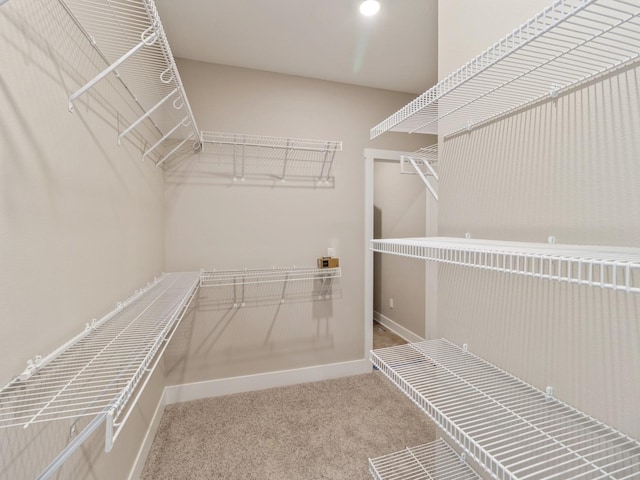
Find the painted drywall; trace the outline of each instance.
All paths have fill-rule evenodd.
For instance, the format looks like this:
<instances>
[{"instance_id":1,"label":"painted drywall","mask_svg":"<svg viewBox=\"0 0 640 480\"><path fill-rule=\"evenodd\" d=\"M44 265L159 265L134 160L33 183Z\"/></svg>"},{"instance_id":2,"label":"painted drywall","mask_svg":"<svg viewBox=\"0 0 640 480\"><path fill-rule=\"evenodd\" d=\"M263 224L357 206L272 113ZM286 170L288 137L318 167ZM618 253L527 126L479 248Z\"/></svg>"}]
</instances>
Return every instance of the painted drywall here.
<instances>
[{"instance_id":1,"label":"painted drywall","mask_svg":"<svg viewBox=\"0 0 640 480\"><path fill-rule=\"evenodd\" d=\"M427 200L427 189L418 175L401 174L399 162L376 160L374 164L374 238L400 238L425 236L427 219L426 210ZM423 339L425 335L425 304L423 293L425 289L425 264L402 257L374 253L374 311L389 319ZM393 308L389 302L393 298Z\"/></svg>"},{"instance_id":2,"label":"painted drywall","mask_svg":"<svg viewBox=\"0 0 640 480\"><path fill-rule=\"evenodd\" d=\"M84 329L86 323L111 311L123 300L162 272L164 264L163 172L141 161L140 148L128 141L117 147L117 111L123 91L110 78L76 104L75 114L67 111L68 95L97 73L98 58L57 1L29 2L15 1L0 6L0 182L0 386L24 370L27 360L37 355L46 355ZM37 426L0 429L0 478L34 478L68 442L70 422L61 421ZM112 472L130 468L146 426L134 421L135 426L122 434L115 452L105 455L102 432L94 434L70 461L75 471L88 473L65 478L115 478ZM152 413L160 393L156 390L151 399Z\"/></svg>"},{"instance_id":3,"label":"painted drywall","mask_svg":"<svg viewBox=\"0 0 640 480\"><path fill-rule=\"evenodd\" d=\"M218 175L214 158L196 155L168 168L166 179L166 263L169 270L265 268L273 267L314 266L317 258L327 254L327 248L334 248L342 269L342 277L333 282L332 299L317 299L318 281L247 287L244 307L234 308L232 287L202 290L197 303L198 313L193 322L185 323L171 344L166 359L169 385L363 359L364 347L364 292L363 285L364 253L364 147L412 151L421 146L419 138L395 135L369 142L369 129L414 97L410 95L342 84L179 59L178 66L201 129L210 131L343 141L343 151L338 153L333 166L334 184L328 187L309 182L256 181L248 171L244 182ZM285 302L279 302L284 287L288 296Z\"/></svg>"},{"instance_id":4,"label":"painted drywall","mask_svg":"<svg viewBox=\"0 0 640 480\"><path fill-rule=\"evenodd\" d=\"M461 236L468 231L476 238L545 242L548 236L555 236L558 243L630 246L640 246L640 164L636 159L640 148L640 82L640 67L621 70L534 108L525 109L504 119L441 142L439 232L442 236ZM453 266L440 266L438 304L438 334L458 344L467 343L472 351L541 389L551 385L557 397L636 438L640 438L640 417L636 411L640 394L640 299L638 295L523 278ZM539 1L524 2L496 1L486 2L446 0L439 3L440 23L439 58L448 65L461 64L477 53L477 44L491 43L542 8ZM521 19L512 18L516 8L521 8ZM490 13L491 21L477 21Z\"/></svg>"}]
</instances>

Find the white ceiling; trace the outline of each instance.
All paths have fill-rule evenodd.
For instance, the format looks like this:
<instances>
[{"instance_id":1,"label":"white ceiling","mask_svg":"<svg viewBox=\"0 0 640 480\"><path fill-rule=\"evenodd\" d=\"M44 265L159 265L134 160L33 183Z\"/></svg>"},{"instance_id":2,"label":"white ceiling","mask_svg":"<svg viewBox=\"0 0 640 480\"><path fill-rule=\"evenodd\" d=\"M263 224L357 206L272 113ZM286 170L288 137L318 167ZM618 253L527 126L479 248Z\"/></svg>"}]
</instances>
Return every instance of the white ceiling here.
<instances>
[{"instance_id":1,"label":"white ceiling","mask_svg":"<svg viewBox=\"0 0 640 480\"><path fill-rule=\"evenodd\" d=\"M437 0L381 0L381 10L375 17L364 17L359 12L359 0L155 0L174 55L183 58L373 87L418 94L430 88L437 81Z\"/></svg>"}]
</instances>

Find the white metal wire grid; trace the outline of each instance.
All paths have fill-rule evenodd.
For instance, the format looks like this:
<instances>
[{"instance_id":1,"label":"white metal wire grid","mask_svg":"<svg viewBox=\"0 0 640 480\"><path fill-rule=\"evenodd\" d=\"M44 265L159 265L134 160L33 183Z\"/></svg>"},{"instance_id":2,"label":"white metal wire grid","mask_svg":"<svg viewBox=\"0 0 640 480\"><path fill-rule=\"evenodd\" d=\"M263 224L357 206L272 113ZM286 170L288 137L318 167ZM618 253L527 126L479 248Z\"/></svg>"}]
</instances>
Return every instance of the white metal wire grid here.
<instances>
[{"instance_id":1,"label":"white metal wire grid","mask_svg":"<svg viewBox=\"0 0 640 480\"><path fill-rule=\"evenodd\" d=\"M369 468L374 480L482 480L451 448L443 439L432 442L375 458L369 460Z\"/></svg>"},{"instance_id":2,"label":"white metal wire grid","mask_svg":"<svg viewBox=\"0 0 640 480\"><path fill-rule=\"evenodd\" d=\"M19 426L26 427L34 423L99 415L111 412L116 422L141 380L148 374L147 370L199 284L199 273L192 272L166 275L149 289L129 300L126 306L120 306L102 322L88 327L88 331L75 342L47 362L25 381L18 377L0 391L0 428Z\"/></svg>"},{"instance_id":3,"label":"white metal wire grid","mask_svg":"<svg viewBox=\"0 0 640 480\"><path fill-rule=\"evenodd\" d=\"M466 239L443 237L371 240L371 247L373 251L445 263L577 284L635 293L640 293L640 249L617 247L599 247L572 245L544 244Z\"/></svg>"},{"instance_id":4,"label":"white metal wire grid","mask_svg":"<svg viewBox=\"0 0 640 480\"><path fill-rule=\"evenodd\" d=\"M212 287L234 285L268 283L293 281L316 280L325 280L341 277L341 268L325 268L305 267L301 268L291 267L287 268L277 267L272 268L256 269L202 271L200 277L200 287Z\"/></svg>"},{"instance_id":5,"label":"white metal wire grid","mask_svg":"<svg viewBox=\"0 0 640 480\"><path fill-rule=\"evenodd\" d=\"M258 178L269 178L284 181L288 179L300 180L304 179L327 182L332 179L332 171L336 153L342 150L342 142L240 134L202 131L201 135L202 151L203 156L215 159L218 165L229 171L233 179Z\"/></svg>"},{"instance_id":6,"label":"white metal wire grid","mask_svg":"<svg viewBox=\"0 0 640 480\"><path fill-rule=\"evenodd\" d=\"M153 0L61 0L93 46L97 49L108 64L106 68L118 64L114 72L124 83L140 109L139 118L125 118L129 123L124 125L119 138L124 137L141 122L151 122L157 129L157 143L147 147L143 156L154 158L156 165L161 165L178 149L175 145L177 139L181 147L187 141L199 142L199 132L156 8ZM70 104L83 93L81 89L72 95Z\"/></svg>"},{"instance_id":7,"label":"white metal wire grid","mask_svg":"<svg viewBox=\"0 0 640 480\"><path fill-rule=\"evenodd\" d=\"M387 131L412 132L449 135L546 97L554 97L565 89L637 60L640 53L640 3L636 0L556 0L551 6L454 72L410 103L370 130L372 139Z\"/></svg>"},{"instance_id":8,"label":"white metal wire grid","mask_svg":"<svg viewBox=\"0 0 640 480\"><path fill-rule=\"evenodd\" d=\"M433 169L437 168L438 164L438 143L422 148L408 155L401 155L401 174L417 174L416 170L410 160L413 159L418 166L420 166L423 174L429 176L433 176Z\"/></svg>"},{"instance_id":9,"label":"white metal wire grid","mask_svg":"<svg viewBox=\"0 0 640 480\"><path fill-rule=\"evenodd\" d=\"M405 155L401 156L401 174L417 174L423 182L436 201L438 201L438 194L435 187L431 182L429 178L431 176L436 183L439 179L437 171L438 161L438 145L434 144L423 148L409 155Z\"/></svg>"},{"instance_id":10,"label":"white metal wire grid","mask_svg":"<svg viewBox=\"0 0 640 480\"><path fill-rule=\"evenodd\" d=\"M435 340L371 351L371 361L440 426L451 440L476 460L496 479L561 480L621 480L640 479L640 443L514 377L472 354L461 349L446 340Z\"/></svg>"}]
</instances>

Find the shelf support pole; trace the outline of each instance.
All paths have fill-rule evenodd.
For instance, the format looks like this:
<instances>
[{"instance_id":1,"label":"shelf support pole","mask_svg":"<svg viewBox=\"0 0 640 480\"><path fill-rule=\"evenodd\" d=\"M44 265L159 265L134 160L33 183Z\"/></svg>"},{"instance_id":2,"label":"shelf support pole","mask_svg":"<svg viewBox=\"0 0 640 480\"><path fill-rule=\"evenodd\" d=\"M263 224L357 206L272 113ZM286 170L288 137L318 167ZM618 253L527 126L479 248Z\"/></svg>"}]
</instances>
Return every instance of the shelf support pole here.
<instances>
[{"instance_id":1,"label":"shelf support pole","mask_svg":"<svg viewBox=\"0 0 640 480\"><path fill-rule=\"evenodd\" d=\"M284 181L286 177L286 172L288 157L290 146L291 141L287 138L287 146L285 152L284 158L284 162L282 176L281 180Z\"/></svg>"},{"instance_id":2,"label":"shelf support pole","mask_svg":"<svg viewBox=\"0 0 640 480\"><path fill-rule=\"evenodd\" d=\"M178 89L176 88L172 91L155 105L134 122L125 130L118 136L118 143L120 143L121 139L129 133L139 125L143 121L147 118L158 108L163 104L176 93Z\"/></svg>"},{"instance_id":3,"label":"shelf support pole","mask_svg":"<svg viewBox=\"0 0 640 480\"><path fill-rule=\"evenodd\" d=\"M151 45L157 40L157 35L154 31L149 37L142 39L140 43L139 43L112 64L87 83L77 91L70 96L69 101L69 109L72 113L74 111L74 107L73 103L81 96L89 90L101 80L115 70L130 57L143 47L146 46Z\"/></svg>"}]
</instances>

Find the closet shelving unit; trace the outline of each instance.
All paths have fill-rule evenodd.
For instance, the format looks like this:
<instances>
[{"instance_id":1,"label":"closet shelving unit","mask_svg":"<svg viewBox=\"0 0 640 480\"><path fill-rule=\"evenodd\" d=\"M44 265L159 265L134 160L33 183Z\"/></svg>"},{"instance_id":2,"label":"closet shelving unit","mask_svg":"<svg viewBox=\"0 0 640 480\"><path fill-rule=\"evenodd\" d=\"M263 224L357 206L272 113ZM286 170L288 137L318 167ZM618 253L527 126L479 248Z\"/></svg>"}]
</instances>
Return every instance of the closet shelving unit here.
<instances>
[{"instance_id":1,"label":"closet shelving unit","mask_svg":"<svg viewBox=\"0 0 640 480\"><path fill-rule=\"evenodd\" d=\"M210 287L227 286L240 284L255 284L294 281L320 280L326 280L341 277L341 267L331 268L301 267L271 267L273 268L255 269L221 270L201 271L200 278L200 287Z\"/></svg>"},{"instance_id":2,"label":"closet shelving unit","mask_svg":"<svg viewBox=\"0 0 640 480\"><path fill-rule=\"evenodd\" d=\"M149 158L159 167L189 142L199 147L199 132L155 4L153 0L59 0L106 64L104 69L70 96L69 107L73 112L75 102L106 77L113 74L119 78L129 92L139 114L138 118L127 119L118 137L119 142L144 123L150 126L156 133L155 143L145 146L142 159Z\"/></svg>"},{"instance_id":3,"label":"closet shelving unit","mask_svg":"<svg viewBox=\"0 0 640 480\"><path fill-rule=\"evenodd\" d=\"M440 427L448 439L481 465L493 478L503 480L530 479L585 480L590 479L627 480L640 478L640 442L631 438L554 398L550 392L542 392L465 350L445 340L432 340L371 351L371 361ZM416 478L408 475L393 478Z\"/></svg>"},{"instance_id":4,"label":"closet shelving unit","mask_svg":"<svg viewBox=\"0 0 640 480\"><path fill-rule=\"evenodd\" d=\"M636 60L640 52L640 3L630 0L556 0L551 6L454 72L401 109L370 130L372 139L387 131L437 134L445 136L459 132L537 101L555 97L567 89Z\"/></svg>"},{"instance_id":5,"label":"closet shelving unit","mask_svg":"<svg viewBox=\"0 0 640 480\"><path fill-rule=\"evenodd\" d=\"M482 480L449 445L441 439L429 443L369 460L369 468L374 480L381 480L422 479L429 480Z\"/></svg>"},{"instance_id":6,"label":"closet shelving unit","mask_svg":"<svg viewBox=\"0 0 640 480\"><path fill-rule=\"evenodd\" d=\"M553 398L552 392L542 392L445 340L436 340L372 351L371 361L437 423L450 441L477 462L491 478L502 480L640 479L640 443ZM640 54L640 3L636 0L556 0L552 5L373 128L369 134L372 139L388 131L437 134L442 138L463 132L485 122L503 117L535 103L555 98L562 93L615 70L637 62ZM633 293L640 293L640 249L514 242L437 237L405 239L371 240L371 250L378 252ZM438 469L424 464L425 474L399 473L393 479L437 478ZM405 457L400 453L387 456L390 468L402 468ZM421 164L408 162L418 173Z\"/></svg>"},{"instance_id":7,"label":"closet shelving unit","mask_svg":"<svg viewBox=\"0 0 640 480\"><path fill-rule=\"evenodd\" d=\"M427 237L419 238L371 240L371 249L376 252L385 253L419 259L514 274L623 291L633 293L640 293L640 249L621 247L594 247L578 245L567 245L470 239L449 237Z\"/></svg>"},{"instance_id":8,"label":"closet shelving unit","mask_svg":"<svg viewBox=\"0 0 640 480\"><path fill-rule=\"evenodd\" d=\"M436 201L438 200L438 195L434 185L430 182L429 178L433 178L436 183L440 179L437 172L438 162L438 145L434 144L416 151L408 155L402 155L400 165L402 174L415 174L419 176Z\"/></svg>"},{"instance_id":9,"label":"closet shelving unit","mask_svg":"<svg viewBox=\"0 0 640 480\"><path fill-rule=\"evenodd\" d=\"M284 303L286 295L286 287L289 282L316 281L321 282L316 294L320 298L325 298L329 293L332 280L341 277L341 268L291 267L274 267L261 269L224 270L200 271L200 288L233 286L233 307L237 308L245 305L246 295L245 287L249 285L281 283L280 301Z\"/></svg>"},{"instance_id":10,"label":"closet shelving unit","mask_svg":"<svg viewBox=\"0 0 640 480\"><path fill-rule=\"evenodd\" d=\"M336 141L317 140L230 133L202 131L200 139L202 146L202 155L217 158L222 166L230 172L234 181L242 181L246 178L268 178L284 182L289 179L310 180L323 184L332 183L332 170L336 153L342 150L342 142Z\"/></svg>"},{"instance_id":11,"label":"closet shelving unit","mask_svg":"<svg viewBox=\"0 0 640 480\"><path fill-rule=\"evenodd\" d=\"M0 390L0 428L25 427L39 423L66 420L71 423L69 444L37 478L45 479L53 475L66 459L101 425L105 424L105 450L110 451L139 396L198 289L200 281L199 272L165 274L118 305L116 309L98 321L87 324L86 329L47 357L36 357L24 372Z\"/></svg>"}]
</instances>

